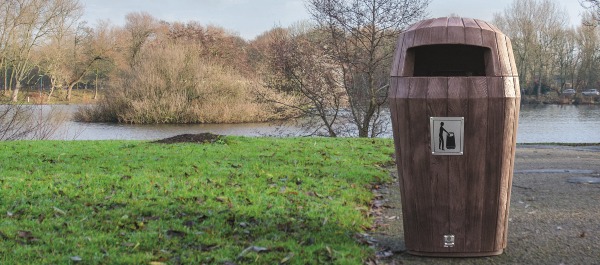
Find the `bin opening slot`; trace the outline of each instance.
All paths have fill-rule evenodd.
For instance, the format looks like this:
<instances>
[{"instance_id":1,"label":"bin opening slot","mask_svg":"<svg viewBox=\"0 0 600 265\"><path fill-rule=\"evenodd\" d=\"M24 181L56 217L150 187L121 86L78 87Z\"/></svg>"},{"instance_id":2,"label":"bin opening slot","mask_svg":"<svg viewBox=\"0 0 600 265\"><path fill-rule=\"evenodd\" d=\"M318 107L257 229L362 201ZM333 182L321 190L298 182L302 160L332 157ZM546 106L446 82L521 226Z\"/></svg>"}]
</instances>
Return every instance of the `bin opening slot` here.
<instances>
[{"instance_id":1,"label":"bin opening slot","mask_svg":"<svg viewBox=\"0 0 600 265\"><path fill-rule=\"evenodd\" d=\"M413 69L413 76L417 77L438 76L446 77L449 76L486 76L486 72L489 73L493 72L493 69L486 69L486 67L492 67L492 64L485 64L491 60L491 52L489 48L469 45L445 44L439 44L435 45L429 45L413 47L407 50L407 60L406 62L408 69ZM412 67L411 62L415 64Z\"/></svg>"}]
</instances>

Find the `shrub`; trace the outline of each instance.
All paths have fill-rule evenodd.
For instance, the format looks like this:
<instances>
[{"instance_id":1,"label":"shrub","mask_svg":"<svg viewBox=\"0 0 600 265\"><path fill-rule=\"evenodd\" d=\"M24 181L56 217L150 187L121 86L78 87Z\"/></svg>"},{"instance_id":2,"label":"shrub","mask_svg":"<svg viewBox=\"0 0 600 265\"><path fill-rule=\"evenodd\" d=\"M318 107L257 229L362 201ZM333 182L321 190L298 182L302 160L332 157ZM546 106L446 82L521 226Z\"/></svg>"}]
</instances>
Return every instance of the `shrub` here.
<instances>
[{"instance_id":1,"label":"shrub","mask_svg":"<svg viewBox=\"0 0 600 265\"><path fill-rule=\"evenodd\" d=\"M98 104L91 107L80 109L74 118L80 121L91 121L137 123L227 123L258 122L282 118L286 115L276 112L273 106L267 103L257 101L257 92L262 90L259 84L230 68L200 56L196 45L172 42L151 47L140 58L138 63L119 77Z\"/></svg>"}]
</instances>

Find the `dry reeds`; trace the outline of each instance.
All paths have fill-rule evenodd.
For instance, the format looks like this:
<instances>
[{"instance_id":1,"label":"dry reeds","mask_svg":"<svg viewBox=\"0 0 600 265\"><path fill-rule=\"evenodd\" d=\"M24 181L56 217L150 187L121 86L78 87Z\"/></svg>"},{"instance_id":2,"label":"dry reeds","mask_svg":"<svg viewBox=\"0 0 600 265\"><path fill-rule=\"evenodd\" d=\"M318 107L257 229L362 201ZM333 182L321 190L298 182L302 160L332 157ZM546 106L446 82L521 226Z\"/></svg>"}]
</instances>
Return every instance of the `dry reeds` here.
<instances>
[{"instance_id":1,"label":"dry reeds","mask_svg":"<svg viewBox=\"0 0 600 265\"><path fill-rule=\"evenodd\" d=\"M200 56L196 46L192 44L171 43L153 47L151 52L144 53L137 65L122 74L96 106L81 109L74 117L80 121L104 121L141 124L148 123L229 123L258 122L281 118L282 113L276 115L272 105L256 100L257 94L262 88L255 82L232 69Z\"/></svg>"}]
</instances>

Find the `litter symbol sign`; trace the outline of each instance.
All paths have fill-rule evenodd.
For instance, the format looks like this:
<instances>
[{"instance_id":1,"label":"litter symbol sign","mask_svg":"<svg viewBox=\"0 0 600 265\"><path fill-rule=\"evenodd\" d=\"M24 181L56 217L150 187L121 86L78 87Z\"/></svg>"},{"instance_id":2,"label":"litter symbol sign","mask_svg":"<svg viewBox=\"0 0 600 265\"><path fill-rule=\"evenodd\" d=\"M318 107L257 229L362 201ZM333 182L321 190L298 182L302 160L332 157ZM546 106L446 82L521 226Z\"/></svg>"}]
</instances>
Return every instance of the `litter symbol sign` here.
<instances>
[{"instance_id":1,"label":"litter symbol sign","mask_svg":"<svg viewBox=\"0 0 600 265\"><path fill-rule=\"evenodd\" d=\"M464 137L464 117L431 117L430 120L431 142L431 150L433 155L463 155Z\"/></svg>"}]
</instances>

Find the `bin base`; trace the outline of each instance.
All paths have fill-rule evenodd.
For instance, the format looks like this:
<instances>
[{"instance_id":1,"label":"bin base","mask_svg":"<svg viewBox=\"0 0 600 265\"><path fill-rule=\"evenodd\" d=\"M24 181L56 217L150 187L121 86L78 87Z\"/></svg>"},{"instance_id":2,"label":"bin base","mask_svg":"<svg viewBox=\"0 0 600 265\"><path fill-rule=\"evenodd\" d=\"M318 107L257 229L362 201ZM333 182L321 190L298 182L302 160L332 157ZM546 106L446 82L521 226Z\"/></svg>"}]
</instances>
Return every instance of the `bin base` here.
<instances>
[{"instance_id":1,"label":"bin base","mask_svg":"<svg viewBox=\"0 0 600 265\"><path fill-rule=\"evenodd\" d=\"M492 256L499 255L503 253L503 249L500 249L502 250L487 252L423 252L419 251L407 250L407 253L418 256L439 257L479 257Z\"/></svg>"}]
</instances>

